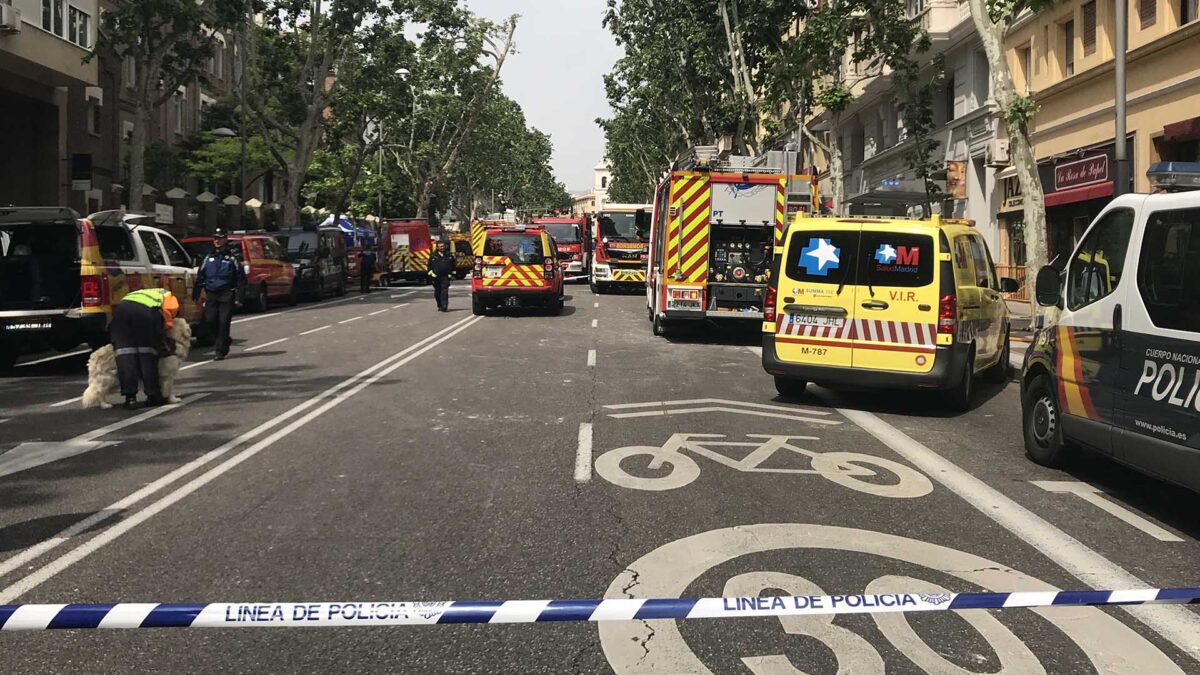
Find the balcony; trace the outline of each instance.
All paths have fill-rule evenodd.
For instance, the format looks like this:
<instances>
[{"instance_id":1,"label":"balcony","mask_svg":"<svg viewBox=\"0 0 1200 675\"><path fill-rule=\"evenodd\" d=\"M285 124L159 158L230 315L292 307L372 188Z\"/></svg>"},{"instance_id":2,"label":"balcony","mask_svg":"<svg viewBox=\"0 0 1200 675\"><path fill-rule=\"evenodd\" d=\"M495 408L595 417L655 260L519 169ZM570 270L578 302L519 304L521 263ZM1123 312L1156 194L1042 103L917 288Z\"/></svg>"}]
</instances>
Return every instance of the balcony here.
<instances>
[{"instance_id":1,"label":"balcony","mask_svg":"<svg viewBox=\"0 0 1200 675\"><path fill-rule=\"evenodd\" d=\"M967 7L966 3L961 3L956 0L908 0L908 14L920 27L927 32L934 43L943 42L950 39L951 32L963 22L969 20L969 12L964 12L962 8Z\"/></svg>"}]
</instances>

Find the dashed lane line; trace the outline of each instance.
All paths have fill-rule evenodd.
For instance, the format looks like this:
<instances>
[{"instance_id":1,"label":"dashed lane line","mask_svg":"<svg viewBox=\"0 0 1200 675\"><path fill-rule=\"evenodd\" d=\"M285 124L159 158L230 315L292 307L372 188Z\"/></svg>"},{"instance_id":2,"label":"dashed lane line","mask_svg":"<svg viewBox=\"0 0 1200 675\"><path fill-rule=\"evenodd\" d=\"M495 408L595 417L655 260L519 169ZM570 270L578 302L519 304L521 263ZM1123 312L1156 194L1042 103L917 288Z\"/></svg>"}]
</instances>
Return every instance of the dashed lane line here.
<instances>
[{"instance_id":1,"label":"dashed lane line","mask_svg":"<svg viewBox=\"0 0 1200 675\"><path fill-rule=\"evenodd\" d=\"M319 332L328 329L332 327L332 325L326 325L320 327L303 332L298 335L305 336Z\"/></svg>"},{"instance_id":2,"label":"dashed lane line","mask_svg":"<svg viewBox=\"0 0 1200 675\"><path fill-rule=\"evenodd\" d=\"M355 321L360 320L365 317L359 316L344 320L338 322L339 325L343 324L347 324Z\"/></svg>"},{"instance_id":3,"label":"dashed lane line","mask_svg":"<svg viewBox=\"0 0 1200 675\"><path fill-rule=\"evenodd\" d=\"M839 412L996 523L1035 548L1082 582L1095 589L1145 588L1149 585L1060 529L872 413L853 409L836 408ZM1200 660L1200 616L1185 607L1168 605L1155 606L1129 605L1121 608L1196 660ZM826 395L828 401L836 407L837 398Z\"/></svg>"},{"instance_id":4,"label":"dashed lane line","mask_svg":"<svg viewBox=\"0 0 1200 675\"><path fill-rule=\"evenodd\" d=\"M408 305L408 303L401 303L391 307L390 309L396 309L404 307Z\"/></svg>"},{"instance_id":5,"label":"dashed lane line","mask_svg":"<svg viewBox=\"0 0 1200 675\"><path fill-rule=\"evenodd\" d=\"M286 337L251 347L244 350L246 352L251 352L266 348L290 340L291 338Z\"/></svg>"},{"instance_id":6,"label":"dashed lane line","mask_svg":"<svg viewBox=\"0 0 1200 675\"><path fill-rule=\"evenodd\" d=\"M590 367L594 367L596 364L596 349L589 349L587 355L587 365Z\"/></svg>"},{"instance_id":7,"label":"dashed lane line","mask_svg":"<svg viewBox=\"0 0 1200 675\"><path fill-rule=\"evenodd\" d=\"M597 328L598 326L598 319L593 319L591 322L591 328Z\"/></svg>"},{"instance_id":8,"label":"dashed lane line","mask_svg":"<svg viewBox=\"0 0 1200 675\"><path fill-rule=\"evenodd\" d=\"M357 296L328 300L280 311L243 317L234 320L230 323L236 324L259 320L283 315L298 311L319 307L330 306L347 302L363 300L369 296L363 295Z\"/></svg>"},{"instance_id":9,"label":"dashed lane line","mask_svg":"<svg viewBox=\"0 0 1200 675\"><path fill-rule=\"evenodd\" d=\"M385 312L389 311L390 308L386 308L373 312L370 313L366 316L376 316Z\"/></svg>"},{"instance_id":10,"label":"dashed lane line","mask_svg":"<svg viewBox=\"0 0 1200 675\"><path fill-rule=\"evenodd\" d=\"M574 475L575 482L586 482L590 481L592 474L593 453L592 449L593 435L592 424L585 422L579 425L576 460Z\"/></svg>"},{"instance_id":11,"label":"dashed lane line","mask_svg":"<svg viewBox=\"0 0 1200 675\"><path fill-rule=\"evenodd\" d=\"M147 520L273 444L379 380L478 322L482 317L468 317L383 360L181 467L57 534L0 562L0 577L25 566L39 557L117 515L124 514L134 505L278 425L315 406L311 411L168 494L24 577L0 592L0 604L7 604L58 574Z\"/></svg>"}]
</instances>

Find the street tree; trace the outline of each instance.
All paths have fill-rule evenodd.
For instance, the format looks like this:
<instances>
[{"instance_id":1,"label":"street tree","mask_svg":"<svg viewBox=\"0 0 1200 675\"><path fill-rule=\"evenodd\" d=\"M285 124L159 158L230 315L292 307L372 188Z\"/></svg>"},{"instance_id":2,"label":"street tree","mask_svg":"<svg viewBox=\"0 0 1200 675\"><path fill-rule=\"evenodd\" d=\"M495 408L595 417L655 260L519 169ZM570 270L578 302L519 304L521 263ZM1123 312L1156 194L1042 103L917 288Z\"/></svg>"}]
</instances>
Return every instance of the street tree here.
<instances>
[{"instance_id":1,"label":"street tree","mask_svg":"<svg viewBox=\"0 0 1200 675\"><path fill-rule=\"evenodd\" d=\"M1030 136L1029 126L1037 108L1032 98L1018 93L1006 55L1005 38L1017 18L1028 12L1037 12L1055 4L1054 0L968 0L972 20L983 45L989 67L993 97L1001 110L1009 141L1009 153L1023 196L1024 221L1023 226L1026 254L1026 267L1030 279L1047 262L1048 256L1044 193ZM1035 304L1034 311L1039 311Z\"/></svg>"},{"instance_id":2,"label":"street tree","mask_svg":"<svg viewBox=\"0 0 1200 675\"><path fill-rule=\"evenodd\" d=\"M140 0L113 4L103 13L96 51L132 63L133 82L124 83L130 88L133 104L133 127L129 145L127 184L127 203L130 209L140 210L146 173L146 155L156 111L174 96L180 88L206 77L208 63L222 30L238 25L246 15L247 0Z\"/></svg>"}]
</instances>

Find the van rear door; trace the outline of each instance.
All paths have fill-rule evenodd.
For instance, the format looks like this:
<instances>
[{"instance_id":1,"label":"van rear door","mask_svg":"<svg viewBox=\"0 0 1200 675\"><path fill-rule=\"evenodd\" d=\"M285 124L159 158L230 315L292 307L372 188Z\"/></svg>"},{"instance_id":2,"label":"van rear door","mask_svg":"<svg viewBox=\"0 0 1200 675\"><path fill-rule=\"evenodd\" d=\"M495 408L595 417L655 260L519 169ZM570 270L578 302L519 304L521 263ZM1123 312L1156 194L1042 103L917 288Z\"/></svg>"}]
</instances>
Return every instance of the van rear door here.
<instances>
[{"instance_id":1,"label":"van rear door","mask_svg":"<svg viewBox=\"0 0 1200 675\"><path fill-rule=\"evenodd\" d=\"M916 373L929 372L933 366L939 305L937 230L920 223L889 222L864 224L857 251L857 287L855 295L853 367L866 369Z\"/></svg>"},{"instance_id":2,"label":"van rear door","mask_svg":"<svg viewBox=\"0 0 1200 675\"><path fill-rule=\"evenodd\" d=\"M802 218L789 230L785 257L782 261L776 296L776 353L781 362L832 367L850 367L853 362L853 328L856 308L855 259L861 233L861 223L820 220L805 223Z\"/></svg>"}]
</instances>

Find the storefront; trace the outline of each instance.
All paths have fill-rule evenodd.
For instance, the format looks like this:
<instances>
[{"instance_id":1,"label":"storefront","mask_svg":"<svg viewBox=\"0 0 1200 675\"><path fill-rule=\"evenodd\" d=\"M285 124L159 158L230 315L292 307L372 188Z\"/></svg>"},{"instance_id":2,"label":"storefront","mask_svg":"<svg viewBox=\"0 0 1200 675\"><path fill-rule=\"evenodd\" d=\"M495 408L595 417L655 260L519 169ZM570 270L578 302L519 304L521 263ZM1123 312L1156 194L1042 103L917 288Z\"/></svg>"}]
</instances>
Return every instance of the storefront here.
<instances>
[{"instance_id":1,"label":"storefront","mask_svg":"<svg viewBox=\"0 0 1200 675\"><path fill-rule=\"evenodd\" d=\"M1048 259L1069 254L1092 221L1111 200L1114 193L1114 167L1115 145L1109 144L1080 150L1039 162L1039 173L1045 195ZM1133 150L1131 141L1128 145L1130 158ZM1132 181L1126 191L1132 191Z\"/></svg>"}]
</instances>

